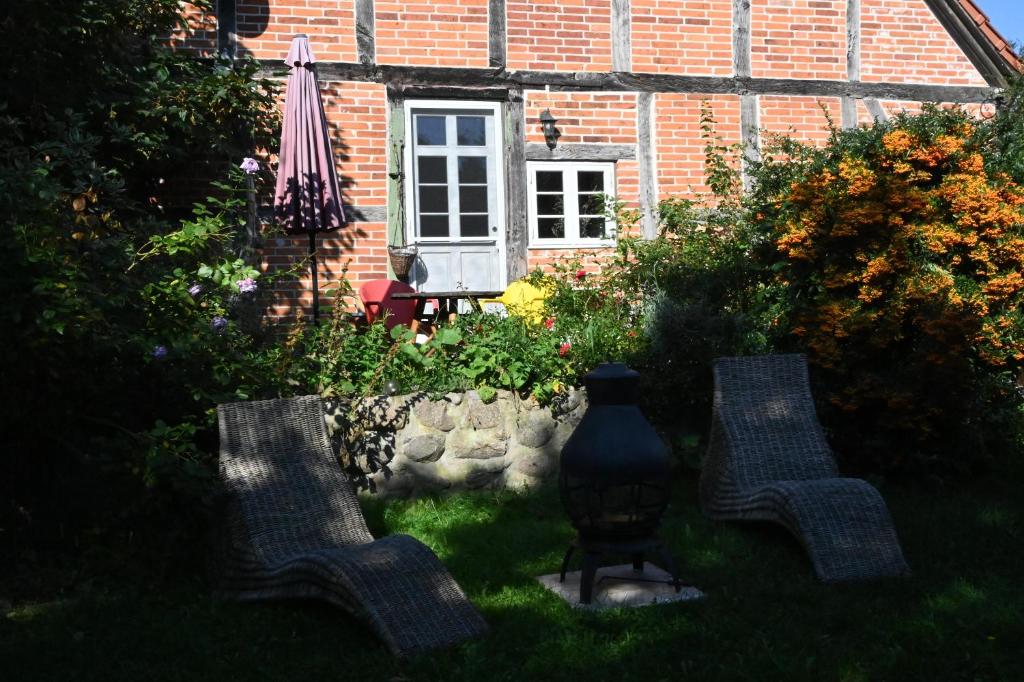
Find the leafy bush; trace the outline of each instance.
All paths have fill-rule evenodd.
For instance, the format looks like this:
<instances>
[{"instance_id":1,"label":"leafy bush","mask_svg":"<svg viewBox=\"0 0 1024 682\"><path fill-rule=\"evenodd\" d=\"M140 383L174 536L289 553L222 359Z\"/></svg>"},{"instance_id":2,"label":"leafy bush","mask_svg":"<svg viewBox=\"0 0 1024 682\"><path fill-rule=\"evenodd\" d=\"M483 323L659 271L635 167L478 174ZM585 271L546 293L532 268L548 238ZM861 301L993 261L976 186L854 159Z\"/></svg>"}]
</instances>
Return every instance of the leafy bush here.
<instances>
[{"instance_id":1,"label":"leafy bush","mask_svg":"<svg viewBox=\"0 0 1024 682\"><path fill-rule=\"evenodd\" d=\"M979 129L985 146L985 155L986 164L990 172L1008 174L1017 184L1024 183L1024 76L1019 76L1000 95L1001 102L995 114L988 123Z\"/></svg>"},{"instance_id":2,"label":"leafy bush","mask_svg":"<svg viewBox=\"0 0 1024 682\"><path fill-rule=\"evenodd\" d=\"M551 299L552 315L576 337L600 339L584 357L590 366L608 359L624 360L642 372L647 400L645 412L660 423L690 434L703 431L708 423L712 390L711 362L717 356L763 352L770 346L770 328L777 314L771 304L771 283L751 261L751 236L745 225L736 147L725 145L716 132L714 115L706 105L701 114L707 180L712 192L699 201L668 197L658 204L658 235L650 241L637 237L620 237L615 255L603 265L599 276L586 275L586 283L573 281L574 264L562 269L560 293ZM613 206L622 234L635 234L639 212Z\"/></svg>"},{"instance_id":3,"label":"leafy bush","mask_svg":"<svg viewBox=\"0 0 1024 682\"><path fill-rule=\"evenodd\" d=\"M542 325L533 325L516 316L503 317L484 313L459 315L454 324L440 325L426 342L415 344L411 329L399 325L389 332L382 320L363 328L354 323L344 304L344 293L348 288L343 279L330 323L319 327L295 326L284 345L285 349L276 370L278 377L299 392L317 392L325 396L366 396L385 393L408 393L422 391L436 395L475 388L485 401L493 398L498 390L507 390L548 402L574 378L573 366L566 354L559 352L560 344L556 333Z\"/></svg>"},{"instance_id":4,"label":"leafy bush","mask_svg":"<svg viewBox=\"0 0 1024 682\"><path fill-rule=\"evenodd\" d=\"M177 23L181 5L175 0L95 0L86 3L60 1L5 4L0 21L9 27L0 54L19 84L0 107L0 255L3 259L0 353L6 362L0 396L5 447L0 463L0 495L14 506L84 524L100 516L128 516L153 502L181 506L175 490L202 488L203 477L193 463L210 461L210 408L218 399L253 395L265 388L258 367L267 359L257 343L258 324L239 324L248 305L236 282L259 279L258 271L240 257L235 238L244 217L237 182L210 184L273 139L275 84L255 78L256 63L204 61L166 47L161 40Z\"/></svg>"},{"instance_id":5,"label":"leafy bush","mask_svg":"<svg viewBox=\"0 0 1024 682\"><path fill-rule=\"evenodd\" d=\"M891 471L938 471L965 468L980 460L1006 437L1006 420L1015 410L1014 378L1024 365L1024 191L1006 176L987 170L977 123L961 111L928 107L921 116L901 116L872 128L833 133L830 145L797 158L766 161L757 172L762 181L752 199L752 218L772 241L767 264L784 290L791 344L809 354L835 444L851 465Z\"/></svg>"},{"instance_id":6,"label":"leafy bush","mask_svg":"<svg viewBox=\"0 0 1024 682\"><path fill-rule=\"evenodd\" d=\"M589 271L576 259L568 259L554 267L551 273L533 272L530 277L535 284L544 287L550 292L545 301L545 315L543 323L553 334L559 353L573 367L576 381L604 361L630 361L636 356L644 341L642 330L642 306L636 291L624 285L622 278L623 260L614 259L602 265L600 271Z\"/></svg>"}]
</instances>

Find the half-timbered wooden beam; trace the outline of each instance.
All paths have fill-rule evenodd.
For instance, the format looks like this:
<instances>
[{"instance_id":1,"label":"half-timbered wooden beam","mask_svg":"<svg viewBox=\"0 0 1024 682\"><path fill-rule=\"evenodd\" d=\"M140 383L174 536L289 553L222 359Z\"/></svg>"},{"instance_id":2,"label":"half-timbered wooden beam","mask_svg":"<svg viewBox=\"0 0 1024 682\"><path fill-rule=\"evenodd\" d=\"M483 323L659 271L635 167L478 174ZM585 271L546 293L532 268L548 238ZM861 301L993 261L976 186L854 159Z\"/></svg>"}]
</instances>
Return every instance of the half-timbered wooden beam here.
<instances>
[{"instance_id":1,"label":"half-timbered wooden beam","mask_svg":"<svg viewBox=\"0 0 1024 682\"><path fill-rule=\"evenodd\" d=\"M847 79L852 82L859 82L861 78L861 0L847 0L846 17L847 59ZM848 95L844 95L841 99L841 127L848 129L857 127L857 114L856 99Z\"/></svg>"},{"instance_id":2,"label":"half-timbered wooden beam","mask_svg":"<svg viewBox=\"0 0 1024 682\"><path fill-rule=\"evenodd\" d=\"M595 162L606 161L631 160L637 158L637 150L635 145L629 144L560 144L553 150L543 143L527 143L525 148L526 160L535 161L590 161Z\"/></svg>"},{"instance_id":3,"label":"half-timbered wooden beam","mask_svg":"<svg viewBox=\"0 0 1024 682\"><path fill-rule=\"evenodd\" d=\"M507 25L506 4L505 0L489 0L488 7L488 44L489 66L493 68L504 68L507 63Z\"/></svg>"},{"instance_id":4,"label":"half-timbered wooden beam","mask_svg":"<svg viewBox=\"0 0 1024 682\"><path fill-rule=\"evenodd\" d=\"M217 51L219 55L234 59L237 45L237 13L235 0L217 0L216 4L217 40Z\"/></svg>"},{"instance_id":5,"label":"half-timbered wooden beam","mask_svg":"<svg viewBox=\"0 0 1024 682\"><path fill-rule=\"evenodd\" d=\"M743 161L742 178L745 189L750 189L752 185L752 180L746 169L749 164L760 159L760 102L758 96L747 94L740 97L740 111L741 139L743 147Z\"/></svg>"},{"instance_id":6,"label":"half-timbered wooden beam","mask_svg":"<svg viewBox=\"0 0 1024 682\"><path fill-rule=\"evenodd\" d=\"M688 76L665 74L598 72L511 71L499 69L426 67L360 64L322 61L317 64L320 81L353 81L382 83L403 88L448 88L465 96L467 89L521 88L528 90L642 92L666 92L753 95L784 95L868 98L908 101L978 103L992 101L1000 91L996 88L902 83L851 82L843 80L784 79L776 78ZM260 70L263 77L286 78L287 71L285 67L269 66Z\"/></svg>"},{"instance_id":7,"label":"half-timbered wooden beam","mask_svg":"<svg viewBox=\"0 0 1024 682\"><path fill-rule=\"evenodd\" d=\"M528 238L526 146L525 141L525 107L522 91L509 91L509 99L503 106L503 135L505 167L506 241L506 269L507 281L511 282L526 275L528 271Z\"/></svg>"},{"instance_id":8,"label":"half-timbered wooden beam","mask_svg":"<svg viewBox=\"0 0 1024 682\"><path fill-rule=\"evenodd\" d=\"M733 63L735 76L743 78L751 76L751 7L750 0L733 0Z\"/></svg>"},{"instance_id":9,"label":"half-timbered wooden beam","mask_svg":"<svg viewBox=\"0 0 1024 682\"><path fill-rule=\"evenodd\" d=\"M375 0L356 0L355 9L356 40L357 57L361 65L372 65L376 62L375 45Z\"/></svg>"},{"instance_id":10,"label":"half-timbered wooden beam","mask_svg":"<svg viewBox=\"0 0 1024 682\"><path fill-rule=\"evenodd\" d=\"M631 44L631 0L612 0L611 11L612 70L616 72L628 72L632 70Z\"/></svg>"},{"instance_id":11,"label":"half-timbered wooden beam","mask_svg":"<svg viewBox=\"0 0 1024 682\"><path fill-rule=\"evenodd\" d=\"M637 152L639 183L639 201L641 213L641 226L643 238L652 239L657 236L658 223L657 208L658 198L654 143L654 93L642 92L637 95Z\"/></svg>"},{"instance_id":12,"label":"half-timbered wooden beam","mask_svg":"<svg viewBox=\"0 0 1024 682\"><path fill-rule=\"evenodd\" d=\"M884 122L889 119L889 115L878 100L873 98L865 98L864 101L865 105L872 116L877 122Z\"/></svg>"}]
</instances>

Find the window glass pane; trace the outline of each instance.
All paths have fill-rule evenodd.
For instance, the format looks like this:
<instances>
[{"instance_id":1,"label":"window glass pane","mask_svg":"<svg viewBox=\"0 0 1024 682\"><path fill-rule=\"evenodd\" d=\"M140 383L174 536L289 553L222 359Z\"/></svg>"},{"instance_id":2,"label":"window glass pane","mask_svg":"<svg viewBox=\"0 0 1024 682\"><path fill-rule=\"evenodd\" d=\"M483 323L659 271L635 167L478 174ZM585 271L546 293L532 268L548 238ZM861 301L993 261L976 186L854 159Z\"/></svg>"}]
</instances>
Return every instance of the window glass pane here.
<instances>
[{"instance_id":1,"label":"window glass pane","mask_svg":"<svg viewBox=\"0 0 1024 682\"><path fill-rule=\"evenodd\" d=\"M580 215L604 215L604 194L580 194L578 197L578 211Z\"/></svg>"},{"instance_id":2,"label":"window glass pane","mask_svg":"<svg viewBox=\"0 0 1024 682\"><path fill-rule=\"evenodd\" d=\"M590 238L603 239L606 237L605 232L605 218L580 218L580 238Z\"/></svg>"},{"instance_id":3,"label":"window glass pane","mask_svg":"<svg viewBox=\"0 0 1024 682\"><path fill-rule=\"evenodd\" d=\"M446 145L445 117L441 116L434 116L418 115L416 119L417 144L422 145Z\"/></svg>"},{"instance_id":4,"label":"window glass pane","mask_svg":"<svg viewBox=\"0 0 1024 682\"><path fill-rule=\"evenodd\" d=\"M449 233L449 220L447 215L422 215L420 218L420 235L424 237L446 237Z\"/></svg>"},{"instance_id":5,"label":"window glass pane","mask_svg":"<svg viewBox=\"0 0 1024 682\"><path fill-rule=\"evenodd\" d=\"M487 187L483 186L460 186L460 211L464 213L488 212L488 206Z\"/></svg>"},{"instance_id":6,"label":"window glass pane","mask_svg":"<svg viewBox=\"0 0 1024 682\"><path fill-rule=\"evenodd\" d=\"M537 215L564 215L563 194L537 194Z\"/></svg>"},{"instance_id":7,"label":"window glass pane","mask_svg":"<svg viewBox=\"0 0 1024 682\"><path fill-rule=\"evenodd\" d=\"M424 213L440 213L448 211L448 190L447 186L420 186L420 211Z\"/></svg>"},{"instance_id":8,"label":"window glass pane","mask_svg":"<svg viewBox=\"0 0 1024 682\"><path fill-rule=\"evenodd\" d=\"M485 145L485 119L481 116L458 116L456 124L457 130L457 143L461 146L481 146Z\"/></svg>"},{"instance_id":9,"label":"window glass pane","mask_svg":"<svg viewBox=\"0 0 1024 682\"><path fill-rule=\"evenodd\" d=\"M460 215L461 229L461 236L466 237L484 237L488 235L488 215Z\"/></svg>"},{"instance_id":10,"label":"window glass pane","mask_svg":"<svg viewBox=\"0 0 1024 682\"><path fill-rule=\"evenodd\" d=\"M604 173L601 171L578 171L578 190L581 192L604 192Z\"/></svg>"},{"instance_id":11,"label":"window glass pane","mask_svg":"<svg viewBox=\"0 0 1024 682\"><path fill-rule=\"evenodd\" d=\"M445 157L429 156L420 156L418 159L418 178L421 183L447 183L447 162Z\"/></svg>"},{"instance_id":12,"label":"window glass pane","mask_svg":"<svg viewBox=\"0 0 1024 682\"><path fill-rule=\"evenodd\" d=\"M564 237L564 222L562 218L538 218L538 237L541 239L560 239Z\"/></svg>"},{"instance_id":13,"label":"window glass pane","mask_svg":"<svg viewBox=\"0 0 1024 682\"><path fill-rule=\"evenodd\" d=\"M562 171L537 171L536 176L536 185L537 191L562 191L563 187L562 180Z\"/></svg>"},{"instance_id":14,"label":"window glass pane","mask_svg":"<svg viewBox=\"0 0 1024 682\"><path fill-rule=\"evenodd\" d=\"M461 156L458 158L459 178L459 183L487 183L487 178L486 157L478 156Z\"/></svg>"}]
</instances>

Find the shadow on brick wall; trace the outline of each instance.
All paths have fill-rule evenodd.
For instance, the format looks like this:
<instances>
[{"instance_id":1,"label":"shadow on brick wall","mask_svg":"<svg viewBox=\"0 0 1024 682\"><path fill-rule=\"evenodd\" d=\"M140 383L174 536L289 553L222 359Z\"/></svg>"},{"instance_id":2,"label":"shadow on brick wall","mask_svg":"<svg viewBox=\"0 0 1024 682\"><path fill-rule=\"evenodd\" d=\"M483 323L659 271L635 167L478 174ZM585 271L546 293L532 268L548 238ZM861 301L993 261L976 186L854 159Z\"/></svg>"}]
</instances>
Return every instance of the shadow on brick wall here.
<instances>
[{"instance_id":1,"label":"shadow on brick wall","mask_svg":"<svg viewBox=\"0 0 1024 682\"><path fill-rule=\"evenodd\" d=\"M268 28L270 16L269 0L240 0L235 3L236 21L236 33L239 38L257 38L263 35Z\"/></svg>"}]
</instances>

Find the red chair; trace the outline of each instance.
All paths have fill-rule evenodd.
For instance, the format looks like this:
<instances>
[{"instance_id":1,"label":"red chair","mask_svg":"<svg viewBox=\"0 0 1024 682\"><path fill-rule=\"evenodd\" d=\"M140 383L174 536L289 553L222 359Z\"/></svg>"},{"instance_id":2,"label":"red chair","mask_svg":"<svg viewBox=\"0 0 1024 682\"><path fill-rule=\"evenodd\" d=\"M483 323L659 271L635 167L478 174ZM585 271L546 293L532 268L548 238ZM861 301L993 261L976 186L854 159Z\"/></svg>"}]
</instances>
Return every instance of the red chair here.
<instances>
[{"instance_id":1,"label":"red chair","mask_svg":"<svg viewBox=\"0 0 1024 682\"><path fill-rule=\"evenodd\" d=\"M385 319L385 325L389 330L395 326L402 325L411 326L415 319L417 303L414 299L400 300L395 300L390 297L395 293L411 293L415 291L412 287L403 282L386 279L379 279L367 282L360 287L358 292L366 314L367 322L372 324L377 319Z\"/></svg>"}]
</instances>

